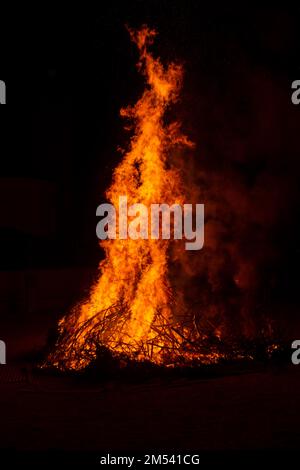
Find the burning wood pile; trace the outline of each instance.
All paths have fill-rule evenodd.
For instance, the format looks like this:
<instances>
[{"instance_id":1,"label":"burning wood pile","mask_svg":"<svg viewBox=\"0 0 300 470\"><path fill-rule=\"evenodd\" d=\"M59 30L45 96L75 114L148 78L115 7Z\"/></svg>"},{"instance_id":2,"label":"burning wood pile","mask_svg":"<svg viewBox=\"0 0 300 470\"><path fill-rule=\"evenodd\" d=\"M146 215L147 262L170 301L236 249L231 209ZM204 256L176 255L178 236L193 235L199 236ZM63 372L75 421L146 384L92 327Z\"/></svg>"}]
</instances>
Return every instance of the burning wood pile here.
<instances>
[{"instance_id":1,"label":"burning wood pile","mask_svg":"<svg viewBox=\"0 0 300 470\"><path fill-rule=\"evenodd\" d=\"M198 363L213 363L234 357L252 357L249 353L225 343L222 337L222 323L201 315L186 307L181 297L170 280L170 267L183 248L183 240L147 239L134 239L118 237L100 242L106 254L99 267L99 277L91 289L89 298L77 306L59 322L59 337L55 346L44 364L64 370L70 369L77 370L87 367L97 356L99 348L105 347L115 356L129 360L147 361L168 366ZM140 31L130 31L131 38L138 47L140 58L138 67L146 79L146 88L142 96L134 106L121 110L121 115L129 120L133 133L128 150L114 172L112 183L106 194L107 200L117 208L119 196L126 196L129 204L141 203L147 207L162 202L170 205L183 204L188 200L180 172L172 160L172 154L191 149L193 144L181 131L179 122L168 122L165 116L170 104L177 100L182 80L182 66L172 63L165 67L148 51L156 33L145 26Z\"/></svg>"}]
</instances>

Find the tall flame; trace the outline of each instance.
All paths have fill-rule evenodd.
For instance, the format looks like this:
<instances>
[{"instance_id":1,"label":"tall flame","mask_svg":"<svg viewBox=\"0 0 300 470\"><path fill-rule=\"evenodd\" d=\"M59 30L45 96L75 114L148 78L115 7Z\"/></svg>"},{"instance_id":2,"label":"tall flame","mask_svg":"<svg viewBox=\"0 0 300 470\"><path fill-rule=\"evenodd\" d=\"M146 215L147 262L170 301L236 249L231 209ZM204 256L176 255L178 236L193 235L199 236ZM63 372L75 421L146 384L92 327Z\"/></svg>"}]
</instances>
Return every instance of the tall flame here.
<instances>
[{"instance_id":1,"label":"tall flame","mask_svg":"<svg viewBox=\"0 0 300 470\"><path fill-rule=\"evenodd\" d=\"M168 261L170 240L117 239L101 241L106 257L100 264L99 278L91 290L89 299L75 308L72 313L61 320L59 326L63 339L50 359L54 365L78 369L86 366L96 353L95 335L101 345L108 347L112 352L125 353L138 359L149 358L158 363L162 362L164 353L174 339L179 340L179 334L174 331L162 335L161 331L172 323L172 290L168 276ZM106 194L108 200L115 206L118 215L119 196L127 195L128 205L142 203L149 208L152 203L183 204L184 200L183 186L178 169L172 164L171 153L174 146L192 146L191 142L180 132L179 122L164 123L164 114L169 105L177 100L182 80L182 66L171 62L166 68L148 50L157 32L145 26L138 31L129 30L132 41L137 45L140 57L138 68L146 79L146 88L142 96L135 105L121 110L121 115L134 123L134 134L131 140L129 150L115 170L112 183ZM83 349L82 354L78 354L79 349ZM92 336L94 341L87 341Z\"/></svg>"}]
</instances>

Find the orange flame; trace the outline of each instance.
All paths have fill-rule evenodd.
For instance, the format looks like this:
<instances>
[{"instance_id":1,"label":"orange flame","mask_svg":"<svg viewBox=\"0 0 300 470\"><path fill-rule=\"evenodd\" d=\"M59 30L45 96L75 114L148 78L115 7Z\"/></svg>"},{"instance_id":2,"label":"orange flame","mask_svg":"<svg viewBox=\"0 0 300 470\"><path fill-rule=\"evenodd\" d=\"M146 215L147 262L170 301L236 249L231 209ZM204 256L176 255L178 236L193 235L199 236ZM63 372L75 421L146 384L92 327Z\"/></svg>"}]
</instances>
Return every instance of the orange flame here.
<instances>
[{"instance_id":1,"label":"orange flame","mask_svg":"<svg viewBox=\"0 0 300 470\"><path fill-rule=\"evenodd\" d=\"M50 358L52 364L58 366L62 359L65 367L78 369L86 366L96 353L95 343L86 341L90 332L95 331L101 344L118 353L124 353L138 359L148 358L157 363L163 362L163 349L170 347L173 340L180 341L180 334L173 329L163 336L157 333L172 323L172 290L168 276L168 249L171 242L167 240L143 240L117 239L101 241L101 244L105 251L105 258L100 264L99 278L91 290L89 299L76 307L72 313L60 320L60 331L67 334L60 347L60 359L55 351ZM164 124L164 115L168 106L177 100L182 81L182 66L172 63L165 68L149 51L149 46L157 33L145 26L139 31L129 30L131 38L138 47L140 57L138 68L146 78L147 86L142 96L134 106L121 110L121 115L133 121L135 130L129 149L114 172L112 183L106 194L107 198L115 207L118 215L119 195L127 195L128 205L142 203L149 208L152 203L183 204L184 198L183 185L178 170L172 165L171 152L175 145L192 146L191 142L181 133L179 123ZM84 357L78 358L76 352L84 345L85 351ZM105 326L99 332L100 324Z\"/></svg>"}]
</instances>

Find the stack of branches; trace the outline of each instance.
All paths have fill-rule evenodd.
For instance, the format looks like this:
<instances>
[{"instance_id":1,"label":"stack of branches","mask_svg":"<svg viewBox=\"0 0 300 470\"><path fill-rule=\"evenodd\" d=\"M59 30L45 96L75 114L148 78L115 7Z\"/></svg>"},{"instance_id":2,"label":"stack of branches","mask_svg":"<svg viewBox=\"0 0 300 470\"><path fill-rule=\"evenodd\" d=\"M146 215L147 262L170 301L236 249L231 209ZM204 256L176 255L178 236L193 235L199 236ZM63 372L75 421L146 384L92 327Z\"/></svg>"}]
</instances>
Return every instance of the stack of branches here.
<instances>
[{"instance_id":1,"label":"stack of branches","mask_svg":"<svg viewBox=\"0 0 300 470\"><path fill-rule=\"evenodd\" d=\"M165 317L162 310L158 309L147 336L141 340L136 340L126 334L126 324L130 320L131 312L126 304L120 302L104 310L98 312L84 322L78 322L78 313L74 312L63 320L60 326L60 333L54 349L45 361L44 366L54 366L62 370L75 369L83 369L97 358L99 352L106 348L110 351L111 355L126 363L130 361L148 361L169 366L216 363L223 359L229 359L238 353L235 348L226 347L225 343L215 334L216 326L212 321L191 312L180 317L171 319Z\"/></svg>"},{"instance_id":2,"label":"stack of branches","mask_svg":"<svg viewBox=\"0 0 300 470\"><path fill-rule=\"evenodd\" d=\"M223 360L253 359L253 346L249 347L246 341L237 341L233 338L222 338L215 332L220 330L220 325L212 320L191 311L177 318L166 318L162 309L158 309L149 330L147 337L137 341L126 333L126 326L131 316L130 308L122 301L110 307L97 313L85 321L78 322L79 311L73 311L71 315L65 317L60 326L60 333L54 349L45 361L44 366L53 366L63 370L73 369L78 370L84 368L96 360L104 349L109 351L110 355L124 364L134 361L148 361L167 366L186 366L217 363Z\"/></svg>"}]
</instances>

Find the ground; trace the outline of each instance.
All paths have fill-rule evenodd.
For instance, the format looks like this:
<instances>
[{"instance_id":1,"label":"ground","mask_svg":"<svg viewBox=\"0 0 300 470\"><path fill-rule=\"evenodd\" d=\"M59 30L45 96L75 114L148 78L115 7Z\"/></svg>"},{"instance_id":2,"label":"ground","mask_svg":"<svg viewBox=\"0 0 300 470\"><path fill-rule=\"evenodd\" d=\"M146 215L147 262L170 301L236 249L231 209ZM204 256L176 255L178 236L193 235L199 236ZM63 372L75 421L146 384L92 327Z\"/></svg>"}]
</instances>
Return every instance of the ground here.
<instances>
[{"instance_id":1,"label":"ground","mask_svg":"<svg viewBox=\"0 0 300 470\"><path fill-rule=\"evenodd\" d=\"M107 453L135 454L141 452L184 452L190 450L204 455L207 451L212 452L229 451L248 452L264 450L296 450L300 443L300 431L299 426L300 406L297 391L300 387L300 370L296 366L280 367L264 367L244 373L235 371L218 377L202 378L152 378L138 382L112 380L96 383L74 380L73 378L36 375L31 376L30 370L19 366L1 366L0 373L1 442L2 454L8 456L17 452L34 457L41 451L47 455L58 455L62 452L71 456L83 452L98 457Z\"/></svg>"}]
</instances>

